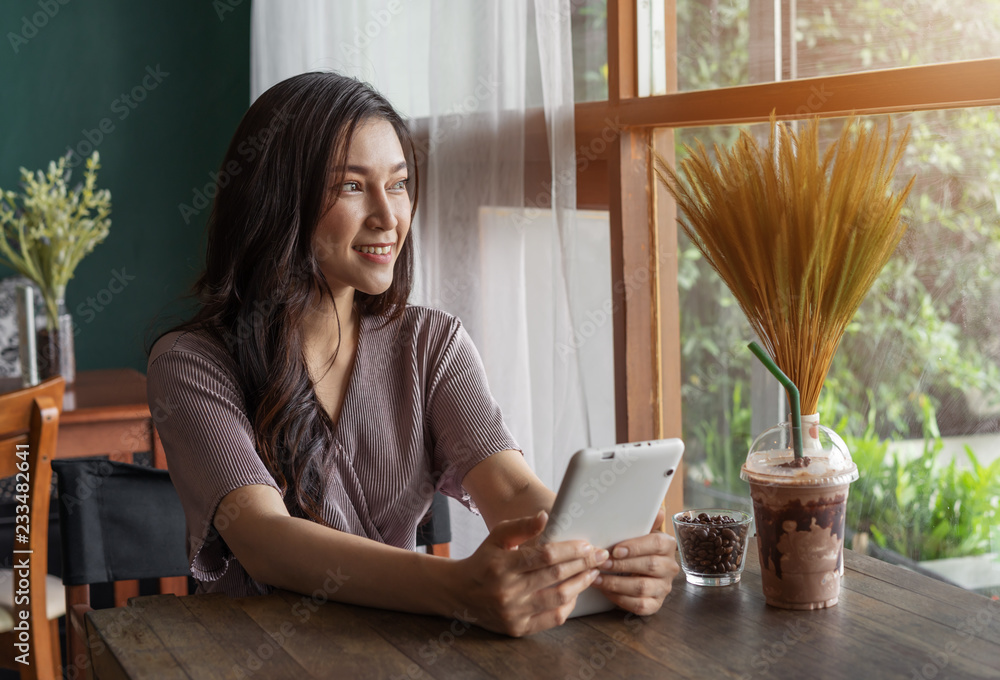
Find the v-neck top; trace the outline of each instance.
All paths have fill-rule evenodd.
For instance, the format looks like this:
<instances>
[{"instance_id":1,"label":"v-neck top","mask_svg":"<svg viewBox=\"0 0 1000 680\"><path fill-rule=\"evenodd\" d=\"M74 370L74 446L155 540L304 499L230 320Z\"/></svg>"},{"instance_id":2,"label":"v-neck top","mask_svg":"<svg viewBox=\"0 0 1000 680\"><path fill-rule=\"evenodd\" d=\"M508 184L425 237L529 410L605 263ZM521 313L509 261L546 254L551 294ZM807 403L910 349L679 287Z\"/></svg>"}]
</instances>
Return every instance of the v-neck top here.
<instances>
[{"instance_id":1,"label":"v-neck top","mask_svg":"<svg viewBox=\"0 0 1000 680\"><path fill-rule=\"evenodd\" d=\"M361 316L357 350L328 456L322 523L332 528L405 549L415 549L416 529L428 511L435 489L476 509L461 484L468 470L495 452L519 448L505 424L501 410L490 393L483 365L473 342L457 318L438 310L410 305L399 319L388 321L381 317ZM261 484L279 488L256 451L255 440L229 351L203 331L182 331L165 334L153 347L147 367L147 396L168 461L168 468L185 511L192 573L199 584L198 592L224 592L234 597L267 593L271 587L251 579L212 525L221 498L241 486Z\"/></svg>"}]
</instances>

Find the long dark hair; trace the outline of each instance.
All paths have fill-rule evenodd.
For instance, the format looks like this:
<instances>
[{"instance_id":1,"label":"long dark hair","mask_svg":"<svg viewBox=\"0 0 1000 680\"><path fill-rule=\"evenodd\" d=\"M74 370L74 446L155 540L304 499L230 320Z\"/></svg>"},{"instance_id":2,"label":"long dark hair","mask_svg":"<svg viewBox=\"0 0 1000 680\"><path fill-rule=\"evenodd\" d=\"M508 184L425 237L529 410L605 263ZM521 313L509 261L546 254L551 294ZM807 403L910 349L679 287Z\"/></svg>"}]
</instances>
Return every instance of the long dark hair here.
<instances>
[{"instance_id":1,"label":"long dark hair","mask_svg":"<svg viewBox=\"0 0 1000 680\"><path fill-rule=\"evenodd\" d=\"M292 77L270 88L253 103L238 127L222 163L207 235L206 268L191 290L202 306L192 319L172 330L200 329L212 335L231 354L260 457L282 490L289 512L320 521L327 455L331 448L333 424L318 401L305 363L300 323L317 294L333 297L313 245L313 232L322 215L339 196L329 197L327 187L342 185L342 177L329 177L332 168L343 174L351 139L359 125L370 119L386 120L395 128L408 163L413 215L416 209L417 183L413 146L406 124L385 98L360 81L329 72L315 72ZM360 314L383 316L387 321L402 315L412 286L413 248L407 238L399 252L390 288L378 296L355 291L355 305Z\"/></svg>"}]
</instances>

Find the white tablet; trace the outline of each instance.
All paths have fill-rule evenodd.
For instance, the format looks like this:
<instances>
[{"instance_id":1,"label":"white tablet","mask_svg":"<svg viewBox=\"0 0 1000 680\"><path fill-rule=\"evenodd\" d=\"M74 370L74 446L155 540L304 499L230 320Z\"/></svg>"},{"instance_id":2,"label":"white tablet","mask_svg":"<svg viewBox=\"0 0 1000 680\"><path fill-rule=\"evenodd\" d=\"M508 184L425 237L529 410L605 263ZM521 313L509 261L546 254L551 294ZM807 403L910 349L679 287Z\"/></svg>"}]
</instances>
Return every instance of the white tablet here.
<instances>
[{"instance_id":1,"label":"white tablet","mask_svg":"<svg viewBox=\"0 0 1000 680\"><path fill-rule=\"evenodd\" d=\"M679 438L616 445L602 449L587 448L579 451L572 457L562 481L543 537L543 541L586 540L596 547L609 549L623 540L648 534L682 457L684 446ZM616 606L598 590L592 587L579 594L571 618L612 609Z\"/></svg>"}]
</instances>

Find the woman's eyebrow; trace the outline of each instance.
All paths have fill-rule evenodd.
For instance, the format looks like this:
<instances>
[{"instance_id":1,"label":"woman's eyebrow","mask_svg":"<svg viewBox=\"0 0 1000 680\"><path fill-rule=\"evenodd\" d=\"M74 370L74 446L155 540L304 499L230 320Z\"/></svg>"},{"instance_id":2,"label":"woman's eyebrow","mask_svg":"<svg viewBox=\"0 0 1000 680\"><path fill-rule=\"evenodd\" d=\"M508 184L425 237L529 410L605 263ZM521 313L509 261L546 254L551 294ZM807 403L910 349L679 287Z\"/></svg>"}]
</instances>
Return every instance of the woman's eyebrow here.
<instances>
[{"instance_id":1,"label":"woman's eyebrow","mask_svg":"<svg viewBox=\"0 0 1000 680\"><path fill-rule=\"evenodd\" d=\"M342 166L345 172L365 175L370 173L371 169L367 166L351 165ZM407 168L407 164L405 161L401 161L394 166L389 170L390 174L402 171ZM340 170L340 166L334 169L336 170Z\"/></svg>"}]
</instances>

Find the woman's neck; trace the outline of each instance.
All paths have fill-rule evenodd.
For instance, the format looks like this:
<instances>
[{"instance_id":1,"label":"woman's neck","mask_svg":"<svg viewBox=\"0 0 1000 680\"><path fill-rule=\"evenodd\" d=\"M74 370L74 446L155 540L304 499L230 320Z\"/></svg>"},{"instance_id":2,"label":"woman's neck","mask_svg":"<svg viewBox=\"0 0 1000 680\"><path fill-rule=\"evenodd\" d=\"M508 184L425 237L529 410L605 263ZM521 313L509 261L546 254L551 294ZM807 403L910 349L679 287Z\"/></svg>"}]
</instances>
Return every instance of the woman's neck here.
<instances>
[{"instance_id":1,"label":"woman's neck","mask_svg":"<svg viewBox=\"0 0 1000 680\"><path fill-rule=\"evenodd\" d=\"M354 305L354 290L341 294L335 294L336 304L326 295L304 316L301 327L305 355L311 369L322 366L321 375L330 365L330 360L338 347L342 349L352 345L357 333L359 318ZM347 353L337 351L336 364L340 363L342 359L348 359Z\"/></svg>"}]
</instances>

